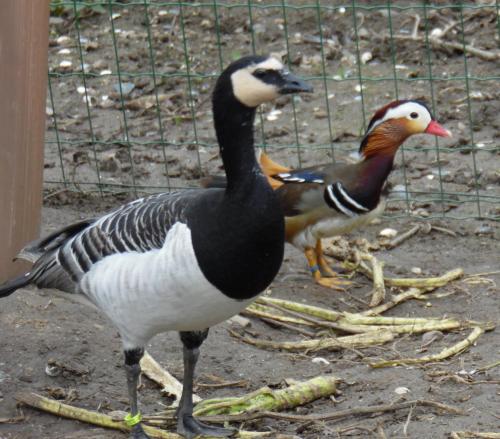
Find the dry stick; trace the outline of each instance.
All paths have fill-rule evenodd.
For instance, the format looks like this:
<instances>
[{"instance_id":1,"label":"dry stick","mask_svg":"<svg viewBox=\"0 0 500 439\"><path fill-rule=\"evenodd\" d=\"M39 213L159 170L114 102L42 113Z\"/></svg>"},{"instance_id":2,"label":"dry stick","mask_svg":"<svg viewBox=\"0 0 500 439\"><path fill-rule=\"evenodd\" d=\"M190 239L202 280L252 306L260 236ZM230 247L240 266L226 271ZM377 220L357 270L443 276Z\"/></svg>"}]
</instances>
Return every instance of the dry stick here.
<instances>
[{"instance_id":1,"label":"dry stick","mask_svg":"<svg viewBox=\"0 0 500 439\"><path fill-rule=\"evenodd\" d=\"M96 412L68 405L52 399L44 397L35 393L24 392L14 395L19 402L55 415L88 423L102 427L114 429L126 432L132 430L122 421L116 421L111 416ZM146 434L151 438L168 439L183 439L183 436L143 424L143 428ZM235 438L246 439L269 436L268 432L264 433L239 430Z\"/></svg>"},{"instance_id":2,"label":"dry stick","mask_svg":"<svg viewBox=\"0 0 500 439\"><path fill-rule=\"evenodd\" d=\"M19 416L12 417L8 418L0 418L0 424L7 424L23 422L26 418L23 414Z\"/></svg>"},{"instance_id":3,"label":"dry stick","mask_svg":"<svg viewBox=\"0 0 500 439\"><path fill-rule=\"evenodd\" d=\"M287 342L279 342L267 340L262 340L248 336L242 336L229 329L231 335L249 344L264 348L280 349L292 351L304 350L313 352L321 350L335 350L355 348L366 347L374 345L383 344L393 340L395 336L391 331L384 330L372 331L360 334L353 335L334 338L327 338Z\"/></svg>"},{"instance_id":4,"label":"dry stick","mask_svg":"<svg viewBox=\"0 0 500 439\"><path fill-rule=\"evenodd\" d=\"M269 305L281 312L288 313L293 316L296 322L303 320L316 326L328 328L356 334L361 334L372 331L377 331L382 329L389 330L395 333L417 333L426 332L432 330L448 330L481 325L475 322L463 322L453 319L427 318L408 318L396 317L368 316L365 314L344 312L342 317L334 323L317 319L287 308L299 309L303 304L284 300L280 300L283 306L270 303ZM270 313L266 313L267 318L275 318L280 319L280 317ZM302 312L310 311L310 307L302 310ZM246 309L252 313L252 306ZM254 313L258 316L262 318L258 313Z\"/></svg>"},{"instance_id":5,"label":"dry stick","mask_svg":"<svg viewBox=\"0 0 500 439\"><path fill-rule=\"evenodd\" d=\"M483 372L496 367L500 366L500 360L491 364L480 367L476 370L479 372Z\"/></svg>"},{"instance_id":6,"label":"dry stick","mask_svg":"<svg viewBox=\"0 0 500 439\"><path fill-rule=\"evenodd\" d=\"M390 309L396 306L401 303L410 299L420 299L424 297L425 292L418 288L410 288L410 289L395 296L390 300L379 306L365 311L360 313L361 315L368 316L375 316L381 314Z\"/></svg>"},{"instance_id":7,"label":"dry stick","mask_svg":"<svg viewBox=\"0 0 500 439\"><path fill-rule=\"evenodd\" d=\"M500 439L500 433L496 432L481 432L461 431L451 432L451 437L454 439L466 439L470 438L473 439Z\"/></svg>"},{"instance_id":8,"label":"dry stick","mask_svg":"<svg viewBox=\"0 0 500 439\"><path fill-rule=\"evenodd\" d=\"M371 263L372 267L373 279L373 287L371 300L369 304L370 307L374 307L380 304L384 301L386 293L385 287L384 280L383 270L384 262L379 262L373 255L366 253L361 253L362 260L367 260Z\"/></svg>"},{"instance_id":9,"label":"dry stick","mask_svg":"<svg viewBox=\"0 0 500 439\"><path fill-rule=\"evenodd\" d=\"M437 402L428 400L413 400L389 405L383 404L336 411L328 413L320 414L300 415L265 411L261 412L246 413L235 415L221 415L206 417L200 417L199 419L216 422L241 422L263 418L270 418L298 422L331 421L337 421L351 416L368 415L375 413L391 412L415 406L425 406L456 415L463 415L463 411L451 406Z\"/></svg>"},{"instance_id":10,"label":"dry stick","mask_svg":"<svg viewBox=\"0 0 500 439\"><path fill-rule=\"evenodd\" d=\"M278 310L283 313L288 314L294 317L302 320L314 326L329 328L334 329L339 329L337 325L329 321L321 320L306 314L309 309L305 309L301 312L291 310L279 305L270 303L269 306ZM282 301L293 308L295 302L289 301Z\"/></svg>"},{"instance_id":11,"label":"dry stick","mask_svg":"<svg viewBox=\"0 0 500 439\"><path fill-rule=\"evenodd\" d=\"M462 322L450 319L444 319L442 320L431 320L425 323L412 324L408 325L395 325L389 326L385 325L379 326L368 326L365 332L381 330L386 330L391 332L394 334L414 334L423 333L431 331L448 331L456 329L461 329L468 326L469 322Z\"/></svg>"},{"instance_id":12,"label":"dry stick","mask_svg":"<svg viewBox=\"0 0 500 439\"><path fill-rule=\"evenodd\" d=\"M248 385L248 381L244 380L240 380L238 381L230 381L218 383L199 383L199 382L195 385L198 387L216 389L230 387L247 387Z\"/></svg>"},{"instance_id":13,"label":"dry stick","mask_svg":"<svg viewBox=\"0 0 500 439\"><path fill-rule=\"evenodd\" d=\"M463 269L457 268L458 269L451 270L440 276L425 278L384 278L385 284L389 286L400 287L417 288L429 290L435 289L443 286L454 280L455 280L463 276ZM373 274L371 269L362 261L356 268L360 269L361 272L371 279L373 279ZM352 263L347 265L352 266Z\"/></svg>"},{"instance_id":14,"label":"dry stick","mask_svg":"<svg viewBox=\"0 0 500 439\"><path fill-rule=\"evenodd\" d=\"M443 286L454 280L455 280L463 276L464 273L462 268L457 268L449 271L440 276L435 277L423 278L385 278L386 285L398 287L413 287L425 289L435 289Z\"/></svg>"},{"instance_id":15,"label":"dry stick","mask_svg":"<svg viewBox=\"0 0 500 439\"><path fill-rule=\"evenodd\" d=\"M487 51L480 49L474 47L470 45L464 45L461 43L444 41L439 38L428 35L428 40L432 45L438 48L450 49L455 50L462 52L467 52L467 53L478 57L484 60L491 61L500 59L500 53ZM391 38L395 40L418 42L425 42L425 37L414 37L406 35L393 35L392 37L386 34L385 39L389 39Z\"/></svg>"},{"instance_id":16,"label":"dry stick","mask_svg":"<svg viewBox=\"0 0 500 439\"><path fill-rule=\"evenodd\" d=\"M458 21L451 21L443 30L439 38L443 38L447 33L459 24L462 22ZM468 15L463 17L462 23L465 23L469 21L482 13L483 11L482 9L478 9L478 10L474 12L474 11ZM485 5L485 7L489 7L487 6L493 7L495 4L494 0L493 2L488 5Z\"/></svg>"},{"instance_id":17,"label":"dry stick","mask_svg":"<svg viewBox=\"0 0 500 439\"><path fill-rule=\"evenodd\" d=\"M296 326L289 324L281 322L272 318L261 317L261 320L269 324L270 325L279 326L289 330L297 332L302 335L313 338L316 334L315 332L306 330Z\"/></svg>"},{"instance_id":18,"label":"dry stick","mask_svg":"<svg viewBox=\"0 0 500 439\"><path fill-rule=\"evenodd\" d=\"M444 360L449 357L460 353L467 349L484 333L484 329L480 327L475 327L469 336L464 340L450 347L443 350L438 354L426 356L419 358L410 358L393 360L374 362L368 364L372 367L377 368L402 365L418 364Z\"/></svg>"},{"instance_id":19,"label":"dry stick","mask_svg":"<svg viewBox=\"0 0 500 439\"><path fill-rule=\"evenodd\" d=\"M295 313L273 304L264 305L256 303L251 303L241 314L262 318L268 318L279 321L285 323L299 324L309 326L315 326L317 321L310 318L306 319L303 315ZM282 313L282 314L276 314L271 312L270 308L279 309ZM283 314L283 311L285 309L287 315Z\"/></svg>"},{"instance_id":20,"label":"dry stick","mask_svg":"<svg viewBox=\"0 0 500 439\"><path fill-rule=\"evenodd\" d=\"M380 423L377 427L377 432L379 439L387 439L387 437L383 428L383 425L381 424Z\"/></svg>"},{"instance_id":21,"label":"dry stick","mask_svg":"<svg viewBox=\"0 0 500 439\"><path fill-rule=\"evenodd\" d=\"M404 425L403 430L404 436L407 437L407 430L411 420L411 415L412 417L413 410L415 406L411 406L408 414L407 419Z\"/></svg>"},{"instance_id":22,"label":"dry stick","mask_svg":"<svg viewBox=\"0 0 500 439\"><path fill-rule=\"evenodd\" d=\"M420 15L418 14L414 15L415 21L413 29L411 35L414 38L416 38L418 34L418 30L421 19Z\"/></svg>"},{"instance_id":23,"label":"dry stick","mask_svg":"<svg viewBox=\"0 0 500 439\"><path fill-rule=\"evenodd\" d=\"M328 397L335 393L339 379L332 375L325 375L323 376L318 376L306 381L295 382L288 387L281 389L271 389L266 386L248 394L240 397L231 397L227 398L206 400L196 405L193 413L197 416L227 415L238 414L247 412L274 411L279 411L301 406L321 398Z\"/></svg>"},{"instance_id":24,"label":"dry stick","mask_svg":"<svg viewBox=\"0 0 500 439\"><path fill-rule=\"evenodd\" d=\"M175 396L176 400L174 404L181 400L180 399L182 394L182 384L166 370L162 368L158 362L146 351L140 362L142 372L149 378L161 386L162 386L162 392ZM202 399L197 395L193 394L193 401L198 403Z\"/></svg>"},{"instance_id":25,"label":"dry stick","mask_svg":"<svg viewBox=\"0 0 500 439\"><path fill-rule=\"evenodd\" d=\"M416 225L407 231L397 236L386 244L384 245L389 249L391 249L396 247L411 237L419 232L421 228L420 225Z\"/></svg>"},{"instance_id":26,"label":"dry stick","mask_svg":"<svg viewBox=\"0 0 500 439\"><path fill-rule=\"evenodd\" d=\"M420 333L435 330L442 331L480 325L476 322L463 322L453 319L427 318L403 318L399 317L367 316L361 314L344 312L344 317L335 323L314 319L294 311L290 311L282 307L275 305L277 309L282 310L305 320L310 320L316 326L337 330L353 334L363 334L372 331L387 330L396 334L413 333ZM265 321L267 317L273 319L274 314L266 314L266 318L256 315ZM304 335L313 336L308 330ZM287 328L289 326L283 323L277 323ZM292 327L290 328L301 332L298 328ZM253 313L249 311L249 316Z\"/></svg>"},{"instance_id":27,"label":"dry stick","mask_svg":"<svg viewBox=\"0 0 500 439\"><path fill-rule=\"evenodd\" d=\"M52 399L44 397L35 393L19 393L14 396L18 401L29 406L63 417L77 420L102 427L116 429L122 431L130 431L130 428L122 421L116 421L111 416L68 405ZM152 438L173 439L183 439L180 435L168 432L144 425L143 427L146 433Z\"/></svg>"},{"instance_id":28,"label":"dry stick","mask_svg":"<svg viewBox=\"0 0 500 439\"><path fill-rule=\"evenodd\" d=\"M457 236L457 233L454 231L440 226L432 225L431 226L431 230L433 230L455 237Z\"/></svg>"},{"instance_id":29,"label":"dry stick","mask_svg":"<svg viewBox=\"0 0 500 439\"><path fill-rule=\"evenodd\" d=\"M348 322L357 325L389 325L393 326L404 325L412 325L427 324L431 322L437 322L450 321L459 322L453 319L430 318L412 317L397 317L375 316L368 316L358 313L352 313L344 312L345 318Z\"/></svg>"},{"instance_id":30,"label":"dry stick","mask_svg":"<svg viewBox=\"0 0 500 439\"><path fill-rule=\"evenodd\" d=\"M262 296L257 299L257 303L268 305L274 304L290 310L305 313L324 320L332 321L336 321L342 317L342 313L310 305L303 304L280 299Z\"/></svg>"},{"instance_id":31,"label":"dry stick","mask_svg":"<svg viewBox=\"0 0 500 439\"><path fill-rule=\"evenodd\" d=\"M280 314L280 315L269 312L263 312L258 308L267 308L269 307L253 303L242 312L245 315L257 317L265 321L269 319L286 327L288 324L283 322L292 322L299 324L316 327L322 327L352 333L359 333L366 332L365 327L346 324L333 323L330 321L321 320L286 308L275 304L269 303L268 306L274 308L283 313L292 316L292 317ZM293 308L297 308L296 305L302 306L290 301L284 301ZM294 329L299 330L295 326ZM309 335L314 336L315 334ZM303 310L304 312L308 310Z\"/></svg>"}]
</instances>

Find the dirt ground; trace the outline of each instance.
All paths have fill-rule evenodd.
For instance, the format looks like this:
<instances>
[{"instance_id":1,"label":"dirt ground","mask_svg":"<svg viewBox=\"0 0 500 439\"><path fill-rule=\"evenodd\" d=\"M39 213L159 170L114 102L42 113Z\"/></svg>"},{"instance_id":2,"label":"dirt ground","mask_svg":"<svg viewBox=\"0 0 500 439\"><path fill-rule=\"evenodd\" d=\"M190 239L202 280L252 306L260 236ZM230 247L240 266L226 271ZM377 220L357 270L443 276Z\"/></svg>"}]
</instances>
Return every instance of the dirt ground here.
<instances>
[{"instance_id":1,"label":"dirt ground","mask_svg":"<svg viewBox=\"0 0 500 439\"><path fill-rule=\"evenodd\" d=\"M156 108L148 103L154 96L153 79L140 73L150 71L144 9L124 3L115 10L121 69L132 74L121 80L135 87L123 100L127 107L124 120L115 76L99 75L100 71L116 68L107 15L90 15L80 22L86 67L97 74L86 83L92 100L91 125L78 88L83 82L60 67L61 60L70 59L78 67L79 55L74 43L77 36L71 14L51 19L50 69L68 74L51 82L55 105L48 101L46 164L46 204L43 211L43 233L48 233L67 223L105 211L134 196L117 185L117 193L101 200L96 192L98 158L100 181L113 185L139 184L145 192L167 184L173 187L196 186L200 175L221 171L214 141L208 97L214 80L209 78L192 80L194 109L192 114L186 78L160 77L156 85L163 100L160 111L164 140L162 145ZM438 120L456 135L442 144L437 156L434 140L420 137L409 141L402 164L401 153L390 179L395 188L404 184L413 192L410 204L394 195L386 218L351 237L377 242L379 231L388 226L401 232L409 229L417 217L446 213L447 217L429 221L455 232L456 236L435 231L414 236L396 248L376 251L388 275L412 277L411 268L420 268L423 276L437 275L461 266L466 276L438 290L425 301L407 301L385 314L391 316L450 317L499 323L500 260L498 223L488 219L452 220L478 216L474 195L482 195L481 215L498 219L500 206L487 196L499 195L500 90L494 80L435 81L432 91L427 80L402 81L398 92L400 97L434 96ZM383 346L360 350L296 354L250 346L230 336L226 322L212 329L199 362L196 391L204 398L242 394L266 385L279 386L287 377L302 380L321 374L333 374L342 379L339 397L316 401L291 412L301 414L323 413L395 401L402 397L394 391L402 386L410 390L403 398L435 400L463 410L463 415L442 414L421 407L365 417L358 416L337 422L294 423L281 420L261 420L244 423L245 430L274 431L277 437L322 438L381 438L380 426L388 438L448 438L452 431L500 431L500 367L477 375L470 372L499 360L500 352L498 329L484 334L468 351L448 360L419 366L370 369L370 360L419 356L437 352L465 338L468 331L448 332L422 352L423 336L410 335ZM45 291L20 290L0 303L0 439L123 438L125 434L104 430L23 407L16 408L15 393L29 391L70 401L77 406L104 412L127 409L127 394L118 332L96 311ZM302 165L331 160L330 140L335 144L335 157L344 157L357 148L362 121L355 52L352 12L322 11L322 38L326 39L324 71L350 81L341 82L312 79L317 93L294 101L299 136L295 137L295 121L288 98L274 108L266 107L256 132L259 142L267 145L275 158L294 167L299 164L298 150L284 147L299 141ZM284 265L270 288L273 296L349 312L366 310L372 283L357 273L354 285L343 295L312 283L302 254L288 245ZM323 74L316 10L309 9L288 10L287 22L293 71L306 76ZM168 74L185 68L179 10L174 7L154 7L149 10L157 73ZM215 73L219 67L212 8L183 8L193 73ZM363 76L393 77L391 48L384 37L389 19L384 11L361 12L357 13L360 53L371 52L373 59L362 67ZM251 51L248 16L237 9L219 9L223 62ZM285 50L282 9L253 9L257 51L278 53ZM466 39L486 51L499 51L495 14L487 10L465 10ZM396 46L397 76L406 79L429 74L423 42L403 41ZM178 379L182 376L181 347L176 334L163 334L154 338L147 350ZM460 77L465 73L461 51L441 47L432 53L432 75L437 78ZM365 81L362 98L369 113L395 97L393 81ZM146 378L139 395L144 413L160 412L171 400ZM303 337L252 318L250 331L259 337L274 340L297 340ZM469 56L469 75L490 78L498 73L498 61ZM395 35L410 35L416 10L392 10ZM456 10L429 11L430 29L443 28L460 19ZM228 381L246 380L246 388L206 388L212 374ZM54 378L46 374L47 362L52 358L68 366L65 372ZM456 25L448 31L445 41L461 41ZM60 145L51 141L56 139L52 111L57 113ZM60 184L63 169L72 186L69 192ZM26 417L14 423L3 422L22 413ZM277 120L268 120L272 110L281 110ZM441 199L439 188L453 194ZM469 108L465 87L472 91ZM196 139L193 133L193 113L196 118ZM423 35L423 20L418 35Z\"/></svg>"},{"instance_id":2,"label":"dirt ground","mask_svg":"<svg viewBox=\"0 0 500 439\"><path fill-rule=\"evenodd\" d=\"M340 422L314 423L308 426L281 421L260 421L246 424L244 428L262 431L269 430L304 438L379 437L374 430L381 424L389 438L447 438L452 430L500 431L499 368L471 377L470 384L432 377L435 371L444 371L452 375L471 371L498 360L500 345L498 330L484 334L469 351L442 363L433 363L420 367L400 367L372 370L366 364L373 359L421 356L422 336L409 336L384 346L362 350L362 357L353 351L300 354L264 350L245 344L229 335L227 322L214 327L204 346L198 370L198 383L211 383L206 375L214 375L229 381L247 380L248 388L197 389L202 397L237 395L267 385L278 385L284 378L305 379L321 374L334 374L343 380L342 393L336 400L320 400L294 411L301 414L328 412L398 400L395 388L406 386L410 391L406 399L429 399L449 404L464 411L464 415L438 415L425 408L415 408L404 436L403 431L409 412L404 410L371 418L356 417ZM0 412L4 418L17 415L14 396L18 391L32 391L45 395L58 395L63 399L71 395L72 404L89 409L107 411L127 409L127 395L119 339L116 330L100 315L91 309L45 292L22 290L2 301L0 328L2 335L0 370L1 389ZM448 225L459 235L455 238L437 232L415 237L393 250L377 252L377 257L386 262L386 273L401 276L408 275L410 267L420 267L426 275L439 274L449 269L464 267L467 274L497 272L483 277L490 280L480 284L458 281L438 290L452 295L427 301L412 301L400 305L386 315L429 317L447 316L498 323L498 300L500 276L498 272L498 241L492 236L478 236L473 234L478 222L469 221ZM346 311L364 310L371 287L370 282L360 275L355 277L356 287L350 289L348 295L329 291L312 283L306 270L304 256L288 245L284 267L271 287L273 296ZM97 431L87 425L23 408L26 420L15 424L0 424L0 438L51 438L126 437L120 433ZM178 378L182 378L182 357L180 344L175 334L162 334L153 339L148 350L160 363ZM91 206L77 208L44 208L45 231L90 213ZM159 411L170 401L161 395L156 385L144 378L140 398L144 413ZM296 333L271 327L253 318L251 330L260 337L276 340L301 340ZM448 333L429 347L429 353L436 353L464 338L467 332ZM55 359L78 371L51 378L45 372L48 359ZM408 219L371 226L363 237L374 241L379 230L389 224L399 230L408 228ZM327 359L329 364L311 362L317 356Z\"/></svg>"}]
</instances>

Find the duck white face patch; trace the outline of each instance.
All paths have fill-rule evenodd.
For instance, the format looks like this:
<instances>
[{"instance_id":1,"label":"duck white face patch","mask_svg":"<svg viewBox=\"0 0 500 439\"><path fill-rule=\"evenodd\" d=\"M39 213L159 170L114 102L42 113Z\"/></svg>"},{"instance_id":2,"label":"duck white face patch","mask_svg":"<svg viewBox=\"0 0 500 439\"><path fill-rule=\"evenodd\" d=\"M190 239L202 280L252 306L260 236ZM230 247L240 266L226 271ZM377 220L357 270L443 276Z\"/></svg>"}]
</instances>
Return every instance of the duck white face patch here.
<instances>
[{"instance_id":1,"label":"duck white face patch","mask_svg":"<svg viewBox=\"0 0 500 439\"><path fill-rule=\"evenodd\" d=\"M256 107L262 103L271 101L275 99L279 96L279 91L276 86L264 82L253 76L253 72L259 69L280 71L284 69L283 63L271 57L261 62L247 67L234 72L231 76L234 95L241 103L249 107Z\"/></svg>"},{"instance_id":2,"label":"duck white face patch","mask_svg":"<svg viewBox=\"0 0 500 439\"><path fill-rule=\"evenodd\" d=\"M425 130L432 119L430 114L426 107L416 102L411 101L389 109L385 114L383 118L375 122L370 131L371 132L379 125L390 119L398 119L405 118L411 121L418 130L422 132Z\"/></svg>"}]
</instances>

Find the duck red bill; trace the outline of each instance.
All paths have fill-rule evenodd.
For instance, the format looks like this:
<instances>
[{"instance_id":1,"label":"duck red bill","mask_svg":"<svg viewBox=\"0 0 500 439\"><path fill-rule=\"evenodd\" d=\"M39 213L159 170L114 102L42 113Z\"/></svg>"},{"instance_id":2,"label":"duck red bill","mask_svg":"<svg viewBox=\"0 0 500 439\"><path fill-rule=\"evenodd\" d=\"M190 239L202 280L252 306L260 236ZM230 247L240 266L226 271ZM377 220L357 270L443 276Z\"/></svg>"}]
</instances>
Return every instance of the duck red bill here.
<instances>
[{"instance_id":1,"label":"duck red bill","mask_svg":"<svg viewBox=\"0 0 500 439\"><path fill-rule=\"evenodd\" d=\"M433 120L432 120L425 131L425 133L434 135L442 137L452 137L452 133L448 130L446 129L437 122Z\"/></svg>"}]
</instances>

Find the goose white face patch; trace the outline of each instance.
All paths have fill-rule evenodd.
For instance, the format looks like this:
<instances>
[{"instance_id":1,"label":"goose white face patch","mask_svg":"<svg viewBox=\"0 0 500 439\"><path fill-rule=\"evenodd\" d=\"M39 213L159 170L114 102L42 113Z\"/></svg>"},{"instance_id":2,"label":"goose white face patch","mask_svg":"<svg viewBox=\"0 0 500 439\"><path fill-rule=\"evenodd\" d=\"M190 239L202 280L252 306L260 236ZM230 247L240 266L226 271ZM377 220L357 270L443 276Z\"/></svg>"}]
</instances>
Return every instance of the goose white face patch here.
<instances>
[{"instance_id":1,"label":"goose white face patch","mask_svg":"<svg viewBox=\"0 0 500 439\"><path fill-rule=\"evenodd\" d=\"M253 76L253 72L259 69L280 71L284 69L283 63L274 58L270 57L260 63L251 65L243 69L238 70L231 75L231 79L233 88L233 92L236 98L243 104L249 107L256 107L262 103L271 101L275 99L279 96L279 91L276 86L267 84Z\"/></svg>"},{"instance_id":2,"label":"goose white face patch","mask_svg":"<svg viewBox=\"0 0 500 439\"><path fill-rule=\"evenodd\" d=\"M396 107L388 109L383 118L375 122L370 131L371 132L379 125L390 119L398 119L405 118L411 121L416 131L424 132L428 125L432 119L428 110L422 105L416 102L407 102Z\"/></svg>"}]
</instances>

